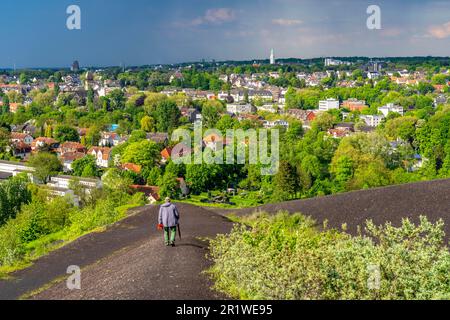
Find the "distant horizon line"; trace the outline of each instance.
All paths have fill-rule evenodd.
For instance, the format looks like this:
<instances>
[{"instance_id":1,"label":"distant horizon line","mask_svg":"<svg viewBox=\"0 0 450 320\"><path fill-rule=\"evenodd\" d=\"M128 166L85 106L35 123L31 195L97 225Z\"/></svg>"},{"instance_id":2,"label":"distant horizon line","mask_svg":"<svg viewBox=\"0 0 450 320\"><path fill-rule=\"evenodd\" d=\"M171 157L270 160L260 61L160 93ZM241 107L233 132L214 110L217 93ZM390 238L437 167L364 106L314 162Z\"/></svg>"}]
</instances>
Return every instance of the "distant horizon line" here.
<instances>
[{"instance_id":1,"label":"distant horizon line","mask_svg":"<svg viewBox=\"0 0 450 320\"><path fill-rule=\"evenodd\" d=\"M199 61L189 61L169 63L158 63L134 65L108 65L102 66L96 65L80 66L80 69L86 69L119 68L136 68L160 66L170 66L194 64L211 63L218 63L220 64L234 62L245 63L270 61L270 58L255 58L253 59L248 59L234 60L236 59L218 60L213 62L214 59L205 59L205 61L197 60ZM417 58L444 59L450 59L450 56L419 55L414 55L412 56L372 56L374 57L366 56L325 56L306 58L293 57L275 58L276 61L297 60L303 60L303 61L323 59L329 58L342 59L348 58L353 59L357 58L362 59L386 59ZM16 71L31 70L60 70L71 69L70 65L64 67L58 66L53 66L19 67L16 68L12 67L0 67L0 70L5 71L10 71L15 69ZM79 61L79 60L75 60L72 62Z\"/></svg>"}]
</instances>

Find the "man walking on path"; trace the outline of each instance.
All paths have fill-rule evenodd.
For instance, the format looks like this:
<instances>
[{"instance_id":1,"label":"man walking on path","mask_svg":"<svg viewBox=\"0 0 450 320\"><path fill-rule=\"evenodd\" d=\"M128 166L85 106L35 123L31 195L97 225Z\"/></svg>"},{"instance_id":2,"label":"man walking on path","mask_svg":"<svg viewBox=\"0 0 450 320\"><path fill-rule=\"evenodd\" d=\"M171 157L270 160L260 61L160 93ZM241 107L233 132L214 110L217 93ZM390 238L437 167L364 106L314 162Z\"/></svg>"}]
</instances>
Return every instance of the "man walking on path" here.
<instances>
[{"instance_id":1,"label":"man walking on path","mask_svg":"<svg viewBox=\"0 0 450 320\"><path fill-rule=\"evenodd\" d=\"M175 246L175 242L176 234L179 218L179 213L175 205L171 203L170 197L167 197L164 204L160 206L159 214L159 218L158 222L159 224L159 228L164 228L164 237L165 245L167 246L172 245L170 246Z\"/></svg>"}]
</instances>

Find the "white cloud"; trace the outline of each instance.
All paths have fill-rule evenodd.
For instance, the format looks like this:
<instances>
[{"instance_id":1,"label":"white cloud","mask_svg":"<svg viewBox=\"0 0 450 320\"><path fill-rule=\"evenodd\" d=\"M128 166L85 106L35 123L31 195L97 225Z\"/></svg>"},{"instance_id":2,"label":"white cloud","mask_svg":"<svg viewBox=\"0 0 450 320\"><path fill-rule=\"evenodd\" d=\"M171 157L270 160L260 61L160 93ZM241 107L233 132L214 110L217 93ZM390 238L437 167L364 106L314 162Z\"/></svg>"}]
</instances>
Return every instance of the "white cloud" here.
<instances>
[{"instance_id":1,"label":"white cloud","mask_svg":"<svg viewBox=\"0 0 450 320\"><path fill-rule=\"evenodd\" d=\"M233 21L236 19L236 15L235 11L229 8L214 8L212 9L208 9L203 16L194 19L190 21L187 25L194 26L198 26L206 24L210 24L221 25L221 24Z\"/></svg>"},{"instance_id":2,"label":"white cloud","mask_svg":"<svg viewBox=\"0 0 450 320\"><path fill-rule=\"evenodd\" d=\"M381 31L381 35L385 37L397 37L403 34L404 34L404 30L400 29L402 28L393 27L393 28L382 29Z\"/></svg>"},{"instance_id":3,"label":"white cloud","mask_svg":"<svg viewBox=\"0 0 450 320\"><path fill-rule=\"evenodd\" d=\"M280 18L278 19L274 19L272 20L272 24L280 26L294 26L299 25L303 23L301 20L295 19L284 19Z\"/></svg>"},{"instance_id":4,"label":"white cloud","mask_svg":"<svg viewBox=\"0 0 450 320\"><path fill-rule=\"evenodd\" d=\"M232 21L235 20L236 15L234 11L232 9L228 8L220 8L216 9L211 9L207 10L205 15L204 18L205 21L210 23L219 24Z\"/></svg>"},{"instance_id":5,"label":"white cloud","mask_svg":"<svg viewBox=\"0 0 450 320\"><path fill-rule=\"evenodd\" d=\"M439 25L431 26L428 30L428 34L432 37L439 39L443 39L449 37L450 37L450 20L449 22Z\"/></svg>"}]
</instances>

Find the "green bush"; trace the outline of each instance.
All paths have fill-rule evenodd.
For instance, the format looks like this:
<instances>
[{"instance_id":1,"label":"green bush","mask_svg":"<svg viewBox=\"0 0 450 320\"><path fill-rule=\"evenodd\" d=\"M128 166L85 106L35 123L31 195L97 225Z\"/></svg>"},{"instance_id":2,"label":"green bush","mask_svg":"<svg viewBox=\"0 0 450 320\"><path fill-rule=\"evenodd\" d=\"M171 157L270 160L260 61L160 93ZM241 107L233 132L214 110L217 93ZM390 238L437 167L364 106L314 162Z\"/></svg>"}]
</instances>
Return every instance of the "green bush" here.
<instances>
[{"instance_id":1,"label":"green bush","mask_svg":"<svg viewBox=\"0 0 450 320\"><path fill-rule=\"evenodd\" d=\"M215 265L207 271L215 281L216 288L236 298L247 299L450 299L450 254L444 243L443 222L432 224L423 216L418 226L405 219L398 229L388 224L378 227L369 221L366 225L364 235L352 236L344 232L326 229L320 232L314 225L314 221L297 214L280 213L275 216L260 214L245 219L235 226L231 234L219 236L211 242L211 251L210 256ZM379 271L379 280L374 287L370 285L374 280Z\"/></svg>"},{"instance_id":2,"label":"green bush","mask_svg":"<svg viewBox=\"0 0 450 320\"><path fill-rule=\"evenodd\" d=\"M13 177L5 182L0 183L0 227L9 219L15 217L20 210L22 205L31 202L31 194L28 188L28 178L22 175L16 176L18 177Z\"/></svg>"},{"instance_id":3,"label":"green bush","mask_svg":"<svg viewBox=\"0 0 450 320\"><path fill-rule=\"evenodd\" d=\"M9 220L7 223L0 228L0 266L12 265L22 258L25 252L25 249L21 240L21 236L19 231L21 227L22 222L20 218L18 218Z\"/></svg>"},{"instance_id":4,"label":"green bush","mask_svg":"<svg viewBox=\"0 0 450 320\"><path fill-rule=\"evenodd\" d=\"M70 223L69 234L81 234L99 227L111 224L124 217L127 209L138 206L141 206L145 204L145 199L142 193L138 193L132 196L122 197L121 201L117 201L117 197L112 196L98 200L94 206L87 207L82 210L75 211L69 216Z\"/></svg>"},{"instance_id":5,"label":"green bush","mask_svg":"<svg viewBox=\"0 0 450 320\"><path fill-rule=\"evenodd\" d=\"M74 239L85 233L100 227L111 224L124 217L128 209L145 204L145 197L141 192L131 196L126 193L119 196L112 192L93 201L91 205L81 208L74 207L70 199L58 197L48 201L46 193L41 193L36 189L32 203L23 206L16 218L8 220L6 224L0 228L0 269L10 266L14 266L33 259L55 248L55 244L61 244L65 241Z\"/></svg>"}]
</instances>

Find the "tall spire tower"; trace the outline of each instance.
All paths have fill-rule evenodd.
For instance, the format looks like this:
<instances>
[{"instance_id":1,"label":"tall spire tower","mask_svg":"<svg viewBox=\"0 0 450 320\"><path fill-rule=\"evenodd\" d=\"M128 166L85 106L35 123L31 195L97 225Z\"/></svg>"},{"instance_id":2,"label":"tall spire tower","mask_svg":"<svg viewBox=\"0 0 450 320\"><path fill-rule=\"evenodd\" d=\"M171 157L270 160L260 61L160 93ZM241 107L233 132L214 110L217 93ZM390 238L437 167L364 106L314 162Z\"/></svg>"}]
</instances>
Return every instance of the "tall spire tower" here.
<instances>
[{"instance_id":1,"label":"tall spire tower","mask_svg":"<svg viewBox=\"0 0 450 320\"><path fill-rule=\"evenodd\" d=\"M270 60L270 64L273 65L275 64L275 62L274 49L271 49Z\"/></svg>"}]
</instances>

